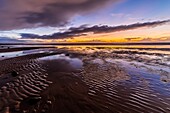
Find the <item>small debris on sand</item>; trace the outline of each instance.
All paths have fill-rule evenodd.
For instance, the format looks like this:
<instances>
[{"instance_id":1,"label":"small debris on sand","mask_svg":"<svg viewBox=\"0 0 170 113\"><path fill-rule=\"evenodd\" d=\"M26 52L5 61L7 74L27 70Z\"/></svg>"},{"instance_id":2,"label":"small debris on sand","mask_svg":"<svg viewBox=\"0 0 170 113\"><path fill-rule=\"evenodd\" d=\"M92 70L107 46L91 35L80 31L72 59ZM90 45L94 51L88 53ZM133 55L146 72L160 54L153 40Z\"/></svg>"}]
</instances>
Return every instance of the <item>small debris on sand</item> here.
<instances>
[{"instance_id":1,"label":"small debris on sand","mask_svg":"<svg viewBox=\"0 0 170 113\"><path fill-rule=\"evenodd\" d=\"M34 105L38 103L41 99L41 97L30 97L27 101L26 103L29 105Z\"/></svg>"},{"instance_id":2,"label":"small debris on sand","mask_svg":"<svg viewBox=\"0 0 170 113\"><path fill-rule=\"evenodd\" d=\"M11 74L14 78L15 77L19 75L19 73L15 71L12 71Z\"/></svg>"}]
</instances>

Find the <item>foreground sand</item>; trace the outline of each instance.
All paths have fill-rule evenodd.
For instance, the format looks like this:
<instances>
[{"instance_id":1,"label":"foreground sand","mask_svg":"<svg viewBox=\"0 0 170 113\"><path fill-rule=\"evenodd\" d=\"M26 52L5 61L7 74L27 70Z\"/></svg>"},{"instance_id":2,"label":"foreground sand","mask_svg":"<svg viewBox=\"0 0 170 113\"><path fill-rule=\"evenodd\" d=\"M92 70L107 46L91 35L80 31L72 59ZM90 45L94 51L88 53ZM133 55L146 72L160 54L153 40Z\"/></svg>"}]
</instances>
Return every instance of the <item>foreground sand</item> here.
<instances>
[{"instance_id":1,"label":"foreground sand","mask_svg":"<svg viewBox=\"0 0 170 113\"><path fill-rule=\"evenodd\" d=\"M108 54L93 53L87 54L84 53L66 49L44 48L44 52L23 55L10 58L4 59L0 61L0 112L5 113L43 113L41 112L50 113L113 113L113 112L117 113L121 112L125 113L144 112L152 112L157 113L166 112L168 113L170 110L170 99L168 89L170 88L168 84L164 85L160 82L156 82L161 79L156 79L150 80L151 78L146 78L142 75L135 75L138 74L150 74L145 72L137 71L137 69L127 70L121 66L115 63L110 62L104 59L108 57Z\"/></svg>"}]
</instances>

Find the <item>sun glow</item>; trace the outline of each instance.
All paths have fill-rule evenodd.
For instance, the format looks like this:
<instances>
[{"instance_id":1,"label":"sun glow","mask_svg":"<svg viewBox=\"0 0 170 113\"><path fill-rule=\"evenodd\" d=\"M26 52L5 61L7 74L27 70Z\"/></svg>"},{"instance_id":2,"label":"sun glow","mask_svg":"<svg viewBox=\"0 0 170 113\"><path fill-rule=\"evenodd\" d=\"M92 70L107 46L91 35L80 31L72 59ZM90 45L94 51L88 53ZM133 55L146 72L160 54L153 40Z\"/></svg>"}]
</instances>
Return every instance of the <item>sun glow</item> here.
<instances>
[{"instance_id":1,"label":"sun glow","mask_svg":"<svg viewBox=\"0 0 170 113\"><path fill-rule=\"evenodd\" d=\"M170 29L170 26L166 25L162 26L154 28L149 28L146 30L143 28L132 30L116 32L110 33L94 34L89 34L85 36L74 37L65 39L59 39L55 41L60 42L149 42L166 41L170 41L170 31L167 31L167 29Z\"/></svg>"}]
</instances>

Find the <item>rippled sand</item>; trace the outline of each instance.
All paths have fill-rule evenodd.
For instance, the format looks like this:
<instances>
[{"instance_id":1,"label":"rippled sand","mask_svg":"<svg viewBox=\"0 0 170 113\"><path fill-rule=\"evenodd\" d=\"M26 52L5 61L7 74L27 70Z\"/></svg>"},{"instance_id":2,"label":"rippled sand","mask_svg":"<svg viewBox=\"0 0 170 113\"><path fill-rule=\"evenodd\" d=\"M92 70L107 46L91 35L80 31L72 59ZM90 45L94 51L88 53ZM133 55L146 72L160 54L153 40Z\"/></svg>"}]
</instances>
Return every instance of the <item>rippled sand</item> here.
<instances>
[{"instance_id":1,"label":"rippled sand","mask_svg":"<svg viewBox=\"0 0 170 113\"><path fill-rule=\"evenodd\" d=\"M144 51L118 49L98 48L85 48L84 50L77 48L69 48L59 49L55 48L51 49L47 48L32 50L23 50L22 52L6 54L0 53L4 55L0 62L0 113L67 113L143 113L170 113L170 86L169 82L170 76L170 71L168 62L170 58L169 54L155 53Z\"/></svg>"}]
</instances>

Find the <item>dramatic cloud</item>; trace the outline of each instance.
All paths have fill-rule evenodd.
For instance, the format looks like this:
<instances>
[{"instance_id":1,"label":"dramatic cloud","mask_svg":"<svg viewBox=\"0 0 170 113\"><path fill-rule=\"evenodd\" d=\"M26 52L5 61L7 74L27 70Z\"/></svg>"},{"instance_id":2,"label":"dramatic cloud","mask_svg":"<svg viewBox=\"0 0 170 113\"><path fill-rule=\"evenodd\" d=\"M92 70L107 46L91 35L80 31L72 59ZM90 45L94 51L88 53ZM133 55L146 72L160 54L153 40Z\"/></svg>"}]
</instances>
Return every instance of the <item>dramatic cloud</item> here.
<instances>
[{"instance_id":1,"label":"dramatic cloud","mask_svg":"<svg viewBox=\"0 0 170 113\"><path fill-rule=\"evenodd\" d=\"M87 35L89 33L97 34L102 33L109 33L121 31L137 29L137 28L150 27L154 27L162 25L170 22L170 20L166 20L162 21L158 21L142 23L131 24L129 25L113 26L106 26L108 25L100 26L96 25L96 26L89 27L85 25L85 26L83 25L79 27L75 28L72 27L67 30L68 31L63 32L59 32L52 35L37 36L28 34L20 34L24 37L22 38L33 38L50 39L57 39L68 38L82 36Z\"/></svg>"},{"instance_id":2,"label":"dramatic cloud","mask_svg":"<svg viewBox=\"0 0 170 113\"><path fill-rule=\"evenodd\" d=\"M4 37L0 37L0 43L10 43L23 42L27 42L23 40L13 39L15 38Z\"/></svg>"},{"instance_id":3,"label":"dramatic cloud","mask_svg":"<svg viewBox=\"0 0 170 113\"><path fill-rule=\"evenodd\" d=\"M130 41L138 40L142 38L140 37L133 37L131 38L125 38L125 40Z\"/></svg>"},{"instance_id":4,"label":"dramatic cloud","mask_svg":"<svg viewBox=\"0 0 170 113\"><path fill-rule=\"evenodd\" d=\"M162 42L166 41L164 42L170 41L170 36L166 36L166 37L152 38L147 37L149 38L136 37L130 38L124 38L128 41L137 41L135 40L142 42L151 42L155 41L156 42L157 41Z\"/></svg>"},{"instance_id":5,"label":"dramatic cloud","mask_svg":"<svg viewBox=\"0 0 170 113\"><path fill-rule=\"evenodd\" d=\"M23 34L19 34L24 38L31 38L29 39L33 38L37 38L41 36L34 34L21 33Z\"/></svg>"},{"instance_id":6,"label":"dramatic cloud","mask_svg":"<svg viewBox=\"0 0 170 113\"><path fill-rule=\"evenodd\" d=\"M68 23L70 19L76 15L81 15L95 11L101 9L105 6L112 4L121 0L0 0L0 30L8 30L17 29L28 28L44 26L62 26Z\"/></svg>"},{"instance_id":7,"label":"dramatic cloud","mask_svg":"<svg viewBox=\"0 0 170 113\"><path fill-rule=\"evenodd\" d=\"M170 41L170 36L166 36L168 37L163 37L152 39L154 38L144 38L139 41L144 42L157 41L161 42L166 41Z\"/></svg>"}]
</instances>

